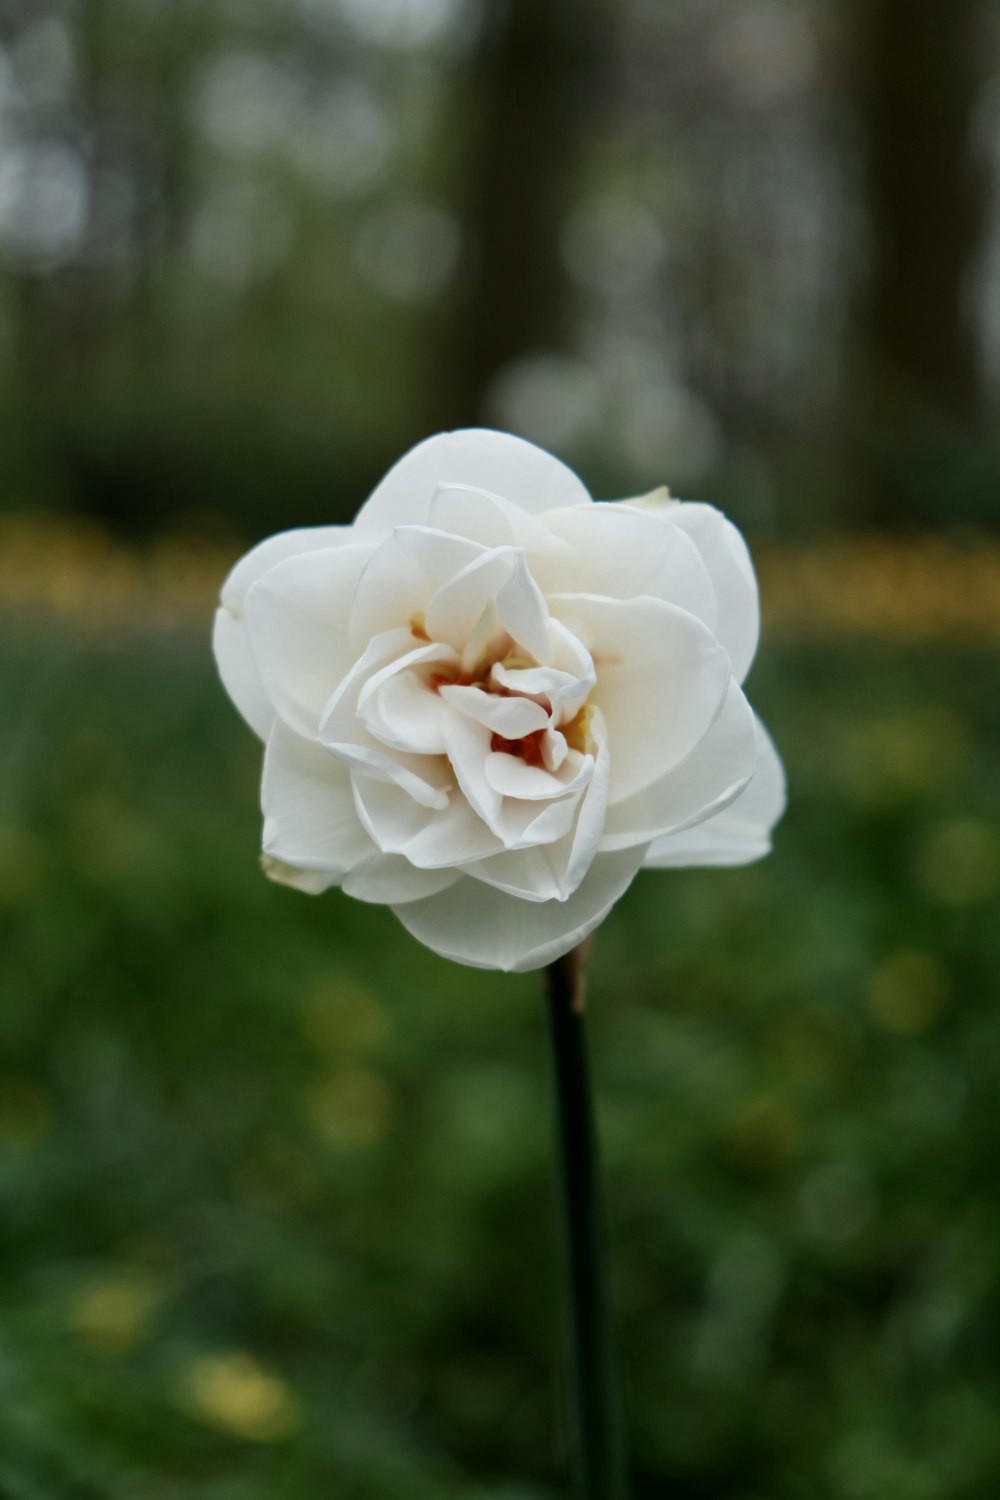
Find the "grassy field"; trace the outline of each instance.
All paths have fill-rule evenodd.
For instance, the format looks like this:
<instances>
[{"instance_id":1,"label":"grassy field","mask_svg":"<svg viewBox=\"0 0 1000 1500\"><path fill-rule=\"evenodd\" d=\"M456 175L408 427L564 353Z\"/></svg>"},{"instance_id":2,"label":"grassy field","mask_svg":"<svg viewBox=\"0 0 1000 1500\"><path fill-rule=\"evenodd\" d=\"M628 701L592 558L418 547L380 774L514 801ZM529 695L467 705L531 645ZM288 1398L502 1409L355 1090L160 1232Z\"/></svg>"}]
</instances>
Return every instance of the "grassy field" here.
<instances>
[{"instance_id":1,"label":"grassy field","mask_svg":"<svg viewBox=\"0 0 1000 1500\"><path fill-rule=\"evenodd\" d=\"M331 896L315 901L269 885L256 869L258 750L217 687L203 636L184 628L94 637L17 613L5 620L0 795L0 1496L8 1500L537 1500L563 1493L549 1093L538 976L507 978L454 968L414 946L386 912ZM792 805L771 860L747 871L643 875L600 931L592 964L592 1030L638 1500L993 1500L1000 1489L1000 1116L1000 937L1000 673L994 649L793 643L766 645L752 691L788 761Z\"/></svg>"}]
</instances>

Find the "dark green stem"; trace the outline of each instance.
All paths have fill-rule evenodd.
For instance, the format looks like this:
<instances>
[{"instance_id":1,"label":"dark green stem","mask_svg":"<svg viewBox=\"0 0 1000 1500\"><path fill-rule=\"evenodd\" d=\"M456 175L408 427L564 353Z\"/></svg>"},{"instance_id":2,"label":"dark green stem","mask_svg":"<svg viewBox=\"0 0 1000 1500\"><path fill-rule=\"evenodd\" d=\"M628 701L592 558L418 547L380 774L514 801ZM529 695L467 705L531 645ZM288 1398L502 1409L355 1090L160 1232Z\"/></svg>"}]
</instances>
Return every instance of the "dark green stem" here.
<instances>
[{"instance_id":1,"label":"dark green stem","mask_svg":"<svg viewBox=\"0 0 1000 1500\"><path fill-rule=\"evenodd\" d=\"M598 1173L598 1158L586 1047L583 980L585 944L548 966L547 981L553 1061L556 1087L559 1159L572 1359L573 1412L572 1431L574 1466L579 1500L626 1500L626 1461L608 1285L605 1231Z\"/></svg>"}]
</instances>

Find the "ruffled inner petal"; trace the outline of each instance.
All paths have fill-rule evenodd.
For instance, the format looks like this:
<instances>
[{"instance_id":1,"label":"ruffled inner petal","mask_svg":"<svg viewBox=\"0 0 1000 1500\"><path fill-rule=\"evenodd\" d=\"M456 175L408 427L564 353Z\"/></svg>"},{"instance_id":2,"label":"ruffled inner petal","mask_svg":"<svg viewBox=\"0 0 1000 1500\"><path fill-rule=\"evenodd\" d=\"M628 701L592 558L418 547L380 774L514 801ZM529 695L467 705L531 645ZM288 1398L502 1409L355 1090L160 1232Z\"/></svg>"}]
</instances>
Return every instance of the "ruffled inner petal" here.
<instances>
[{"instance_id":1,"label":"ruffled inner petal","mask_svg":"<svg viewBox=\"0 0 1000 1500\"><path fill-rule=\"evenodd\" d=\"M556 774L542 767L529 764L516 755L508 753L491 753L485 758L484 769L485 777L490 786L502 796L531 801L555 798L581 789L593 775L594 762L592 757L571 750Z\"/></svg>"},{"instance_id":2,"label":"ruffled inner petal","mask_svg":"<svg viewBox=\"0 0 1000 1500\"><path fill-rule=\"evenodd\" d=\"M518 696L502 696L488 693L477 687L448 684L443 684L439 689L439 697L451 707L492 731L509 739L518 739L547 728L550 721L550 715L542 705L530 698Z\"/></svg>"},{"instance_id":3,"label":"ruffled inner petal","mask_svg":"<svg viewBox=\"0 0 1000 1500\"><path fill-rule=\"evenodd\" d=\"M436 811L420 806L400 788L392 784L359 776L354 778L354 797L359 819L380 850L387 853L398 853L422 868L460 866L502 851L503 843L487 826L463 796L453 796L444 810Z\"/></svg>"},{"instance_id":4,"label":"ruffled inner petal","mask_svg":"<svg viewBox=\"0 0 1000 1500\"><path fill-rule=\"evenodd\" d=\"M446 748L441 720L443 709L441 697L430 688L426 679L414 670L400 670L380 684L372 699L362 711L365 724L374 736L393 748L414 753L433 755L444 753Z\"/></svg>"},{"instance_id":5,"label":"ruffled inner petal","mask_svg":"<svg viewBox=\"0 0 1000 1500\"><path fill-rule=\"evenodd\" d=\"M480 545L466 538L418 526L400 526L374 549L358 579L351 603L349 628L352 648L355 654L362 652L372 638L388 629L408 627L422 614L428 601L446 582L472 562L486 554Z\"/></svg>"}]
</instances>

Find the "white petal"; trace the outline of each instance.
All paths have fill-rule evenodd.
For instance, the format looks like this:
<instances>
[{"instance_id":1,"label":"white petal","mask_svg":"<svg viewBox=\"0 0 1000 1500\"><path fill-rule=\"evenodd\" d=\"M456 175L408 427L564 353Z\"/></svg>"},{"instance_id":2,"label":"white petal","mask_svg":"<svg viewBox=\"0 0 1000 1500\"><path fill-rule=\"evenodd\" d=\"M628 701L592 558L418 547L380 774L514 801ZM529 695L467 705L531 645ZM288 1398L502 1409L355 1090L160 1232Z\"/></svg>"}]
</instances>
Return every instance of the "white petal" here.
<instances>
[{"instance_id":1,"label":"white petal","mask_svg":"<svg viewBox=\"0 0 1000 1500\"><path fill-rule=\"evenodd\" d=\"M581 792L574 792L553 801L538 803L525 800L506 799L502 806L499 821L503 839L503 847L510 849L526 848L559 842L571 831L576 820Z\"/></svg>"},{"instance_id":2,"label":"white petal","mask_svg":"<svg viewBox=\"0 0 1000 1500\"><path fill-rule=\"evenodd\" d=\"M588 755L588 783L582 795L565 799L574 810L575 826L567 825L555 840L536 843L526 848L514 848L468 867L468 874L510 894L532 901L556 900L565 901L584 880L597 854L606 806L609 760L600 710L594 710L596 762Z\"/></svg>"},{"instance_id":3,"label":"white petal","mask_svg":"<svg viewBox=\"0 0 1000 1500\"><path fill-rule=\"evenodd\" d=\"M547 699L551 706L553 720L559 721L570 718L586 698L597 678L593 674L590 680L583 680L552 667L521 668L505 666L497 662L491 669L491 680L515 695Z\"/></svg>"},{"instance_id":4,"label":"white petal","mask_svg":"<svg viewBox=\"0 0 1000 1500\"><path fill-rule=\"evenodd\" d=\"M348 642L348 615L356 578L371 552L370 547L347 546L290 557L269 570L250 588L244 604L251 648L264 687L278 714L293 728L307 737L315 734L324 706L354 660Z\"/></svg>"},{"instance_id":5,"label":"white petal","mask_svg":"<svg viewBox=\"0 0 1000 1500\"><path fill-rule=\"evenodd\" d=\"M551 771L558 771L565 761L569 753L569 747L564 735L558 730L547 729L541 738L541 746L544 766Z\"/></svg>"},{"instance_id":6,"label":"white petal","mask_svg":"<svg viewBox=\"0 0 1000 1500\"><path fill-rule=\"evenodd\" d=\"M545 709L530 698L514 696L507 697L485 692L478 687L444 684L439 688L439 697L452 708L508 739L518 739L549 726L549 716Z\"/></svg>"},{"instance_id":7,"label":"white petal","mask_svg":"<svg viewBox=\"0 0 1000 1500\"><path fill-rule=\"evenodd\" d=\"M579 814L568 854L564 878L565 889L574 891L584 878L598 852L606 818L610 781L610 758L606 727L600 709L595 706L591 718L591 737L596 755L593 772L581 801Z\"/></svg>"},{"instance_id":8,"label":"white petal","mask_svg":"<svg viewBox=\"0 0 1000 1500\"><path fill-rule=\"evenodd\" d=\"M634 600L612 600L590 595L563 595L549 600L554 612L580 621L593 640L592 649L598 680L591 699L605 714L611 759L609 801L613 804L642 790L679 764L702 738L721 709L731 676L728 657L711 632L694 616L663 601L645 597Z\"/></svg>"},{"instance_id":9,"label":"white petal","mask_svg":"<svg viewBox=\"0 0 1000 1500\"><path fill-rule=\"evenodd\" d=\"M558 773L552 773L540 767L532 766L516 755L504 752L492 752L486 756L484 767L485 778L491 787L503 796L534 801L555 798L570 792L578 791L589 782L594 770L594 758L572 751L565 759Z\"/></svg>"},{"instance_id":10,"label":"white petal","mask_svg":"<svg viewBox=\"0 0 1000 1500\"><path fill-rule=\"evenodd\" d=\"M524 553L516 553L516 561L509 578L497 594L496 608L501 623L515 642L541 664L551 659L552 646L550 637L548 608L539 588L529 571Z\"/></svg>"},{"instance_id":11,"label":"white petal","mask_svg":"<svg viewBox=\"0 0 1000 1500\"><path fill-rule=\"evenodd\" d=\"M488 729L445 705L444 728L448 756L462 793L477 814L498 837L503 837L500 819L502 804L502 797L487 781L484 769L485 761L490 752L491 733Z\"/></svg>"},{"instance_id":12,"label":"white petal","mask_svg":"<svg viewBox=\"0 0 1000 1500\"><path fill-rule=\"evenodd\" d=\"M270 569L286 559L317 551L335 548L354 540L351 526L330 526L293 529L271 536L255 546L238 561L225 580L221 592L221 603L237 616L241 615L245 597L251 586Z\"/></svg>"},{"instance_id":13,"label":"white petal","mask_svg":"<svg viewBox=\"0 0 1000 1500\"><path fill-rule=\"evenodd\" d=\"M378 854L352 870L344 879L343 888L346 894L362 901L374 904L397 905L432 896L453 886L461 877L457 870L429 870L415 868L408 860L397 855Z\"/></svg>"},{"instance_id":14,"label":"white petal","mask_svg":"<svg viewBox=\"0 0 1000 1500\"><path fill-rule=\"evenodd\" d=\"M404 670L396 673L379 686L373 706L379 717L367 721L371 732L393 747L420 754L442 754L446 750L442 726L442 700L425 679L412 670Z\"/></svg>"},{"instance_id":15,"label":"white petal","mask_svg":"<svg viewBox=\"0 0 1000 1500\"><path fill-rule=\"evenodd\" d=\"M609 809L601 850L627 847L635 843L647 843L670 830L675 832L716 813L740 795L752 776L757 756L757 735L753 712L740 688L732 681L721 713L686 760L650 787Z\"/></svg>"},{"instance_id":16,"label":"white petal","mask_svg":"<svg viewBox=\"0 0 1000 1500\"><path fill-rule=\"evenodd\" d=\"M409 627L416 616L423 614L427 602L440 587L483 553L483 549L475 542L424 527L401 526L375 548L357 583L350 611L350 639L355 652L361 653L375 635L392 628Z\"/></svg>"},{"instance_id":17,"label":"white petal","mask_svg":"<svg viewBox=\"0 0 1000 1500\"><path fill-rule=\"evenodd\" d=\"M275 718L274 707L264 688L252 653L244 619L235 615L224 605L215 612L212 643L219 675L231 699L248 724L262 740L266 740Z\"/></svg>"},{"instance_id":18,"label":"white petal","mask_svg":"<svg viewBox=\"0 0 1000 1500\"><path fill-rule=\"evenodd\" d=\"M548 661L551 650L547 609L538 587L528 572L523 553L513 547L482 554L443 584L428 601L425 612L425 627L432 639L446 642L463 652L486 616L492 628L497 621L516 642L537 660Z\"/></svg>"},{"instance_id":19,"label":"white petal","mask_svg":"<svg viewBox=\"0 0 1000 1500\"><path fill-rule=\"evenodd\" d=\"M286 531L262 541L241 558L227 576L221 591L221 606L214 619L213 646L221 679L236 707L261 739L266 739L274 718L274 708L263 686L250 648L244 615L246 593L262 574L286 558L341 545L350 537L351 529L345 526L329 526Z\"/></svg>"},{"instance_id":20,"label":"white petal","mask_svg":"<svg viewBox=\"0 0 1000 1500\"><path fill-rule=\"evenodd\" d=\"M689 535L699 550L713 582L718 602L718 616L714 632L731 657L733 675L739 684L744 680L754 657L759 637L760 615L758 586L748 548L739 530L716 508L700 502L672 502L667 513L673 522Z\"/></svg>"},{"instance_id":21,"label":"white petal","mask_svg":"<svg viewBox=\"0 0 1000 1500\"><path fill-rule=\"evenodd\" d=\"M598 925L629 885L641 861L642 851L632 850L597 857L585 881L567 901L528 902L467 878L439 895L393 909L412 936L441 955L475 967L521 972L541 967L571 949Z\"/></svg>"},{"instance_id":22,"label":"white petal","mask_svg":"<svg viewBox=\"0 0 1000 1500\"><path fill-rule=\"evenodd\" d=\"M590 495L576 475L553 456L518 437L485 429L469 429L437 434L414 447L389 471L359 513L354 526L359 539L376 539L386 536L396 525L425 524L429 519L431 503L439 485L456 483L483 487L531 513L592 502Z\"/></svg>"},{"instance_id":23,"label":"white petal","mask_svg":"<svg viewBox=\"0 0 1000 1500\"><path fill-rule=\"evenodd\" d=\"M573 549L526 510L483 488L468 485L442 484L437 489L430 510L430 525L473 539L489 549L517 546L524 550L531 573L544 592L573 588Z\"/></svg>"},{"instance_id":24,"label":"white petal","mask_svg":"<svg viewBox=\"0 0 1000 1500\"><path fill-rule=\"evenodd\" d=\"M561 877L565 863L564 852L559 845L545 844L522 849L507 850L468 866L465 871L468 876L506 894L528 902L564 901L567 895Z\"/></svg>"},{"instance_id":25,"label":"white petal","mask_svg":"<svg viewBox=\"0 0 1000 1500\"><path fill-rule=\"evenodd\" d=\"M753 862L770 852L772 830L784 811L786 800L785 776L779 756L767 732L758 721L758 761L753 777L746 789L729 805L709 819L678 833L665 835L650 846L645 864L649 869L695 865L733 866Z\"/></svg>"},{"instance_id":26,"label":"white petal","mask_svg":"<svg viewBox=\"0 0 1000 1500\"><path fill-rule=\"evenodd\" d=\"M360 685L354 711L360 721L381 742L400 749L423 753L440 754L442 749L437 747L428 752L417 746L401 744L391 728L383 719L379 707L383 695L402 676L412 678L420 696L416 711L433 711L435 697L428 683L415 679L415 670L454 666L455 655L450 648L435 643L419 644L413 639L411 649L373 671ZM343 724L346 718L347 692L336 704L331 701L324 721L326 733L334 723ZM439 703L435 720L441 716ZM397 638L403 639L403 632L398 632ZM350 679L353 688L353 673Z\"/></svg>"},{"instance_id":27,"label":"white petal","mask_svg":"<svg viewBox=\"0 0 1000 1500\"><path fill-rule=\"evenodd\" d=\"M361 696L374 681L375 688L391 674L430 657L457 667L458 658L446 648L419 642L408 629L401 628L383 633L373 639L342 680L326 705L321 728L321 738L349 740L356 731L362 743L368 743L368 738L360 722L358 711Z\"/></svg>"},{"instance_id":28,"label":"white petal","mask_svg":"<svg viewBox=\"0 0 1000 1500\"><path fill-rule=\"evenodd\" d=\"M450 774L443 757L410 754L391 750L372 735L359 715L360 698L365 689L375 690L388 674L427 657L448 656L437 646L416 646L411 632L401 628L376 637L342 682L328 704L320 724L319 735L321 744L352 770L380 779L394 781L424 806L441 807L447 805Z\"/></svg>"},{"instance_id":29,"label":"white petal","mask_svg":"<svg viewBox=\"0 0 1000 1500\"><path fill-rule=\"evenodd\" d=\"M599 502L585 508L579 507L546 515L545 523L558 535L574 546L577 591L626 599L649 595L683 607L714 630L718 612L715 591L707 568L695 544L685 532L671 524L672 509L659 515L630 507L622 502Z\"/></svg>"},{"instance_id":30,"label":"white petal","mask_svg":"<svg viewBox=\"0 0 1000 1500\"><path fill-rule=\"evenodd\" d=\"M440 810L448 805L449 789L442 778L435 780L428 779L428 773L434 774L434 762L428 758L426 767L419 762L417 757L407 757L364 744L323 740L324 745L336 759L355 773L380 781L389 782L401 788L421 806Z\"/></svg>"},{"instance_id":31,"label":"white petal","mask_svg":"<svg viewBox=\"0 0 1000 1500\"><path fill-rule=\"evenodd\" d=\"M476 630L487 609L508 579L518 556L515 549L506 549L482 554L472 563L448 580L427 602L425 613L426 631L432 639L446 642L461 653Z\"/></svg>"},{"instance_id":32,"label":"white petal","mask_svg":"<svg viewBox=\"0 0 1000 1500\"><path fill-rule=\"evenodd\" d=\"M263 851L268 858L301 871L321 872L336 884L345 873L374 852L372 843L357 817L349 775L339 763L317 745L297 735L279 720L273 727L266 750L262 783L262 808L264 815Z\"/></svg>"},{"instance_id":33,"label":"white petal","mask_svg":"<svg viewBox=\"0 0 1000 1500\"><path fill-rule=\"evenodd\" d=\"M405 856L413 865L429 869L460 866L503 850L503 844L477 815L463 795L452 795L445 810L423 808L397 786L358 776L354 783L355 802L360 820L380 850Z\"/></svg>"}]
</instances>

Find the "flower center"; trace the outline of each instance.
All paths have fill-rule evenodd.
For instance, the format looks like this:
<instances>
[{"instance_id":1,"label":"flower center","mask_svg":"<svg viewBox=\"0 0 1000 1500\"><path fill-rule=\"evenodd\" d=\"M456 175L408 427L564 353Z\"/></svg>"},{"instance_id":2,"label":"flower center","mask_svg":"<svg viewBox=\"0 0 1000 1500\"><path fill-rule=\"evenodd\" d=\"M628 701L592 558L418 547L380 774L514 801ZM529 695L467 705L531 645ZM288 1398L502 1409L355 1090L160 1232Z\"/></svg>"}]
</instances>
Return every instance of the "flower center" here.
<instances>
[{"instance_id":1,"label":"flower center","mask_svg":"<svg viewBox=\"0 0 1000 1500\"><path fill-rule=\"evenodd\" d=\"M520 738L510 739L494 732L491 739L491 750L516 756L522 759L528 766L545 768L545 761L543 749L543 738L548 731L540 729Z\"/></svg>"},{"instance_id":2,"label":"flower center","mask_svg":"<svg viewBox=\"0 0 1000 1500\"><path fill-rule=\"evenodd\" d=\"M507 698L530 698L552 716L550 724L519 737L509 737L493 731L490 741L491 752L513 755L531 767L551 770L553 752L558 766L568 747L584 754L588 749L590 709L586 702L565 722L557 725L549 697L520 691L494 678L493 669L496 665L509 673L538 668L536 660L519 646L505 630L490 623L492 611L488 610L467 645L460 665L448 666L427 672L424 679L431 692L438 693L445 686L473 688L490 695ZM431 642L421 611L410 620L410 631L418 641ZM558 742L565 741L561 754L552 748L553 732Z\"/></svg>"}]
</instances>

